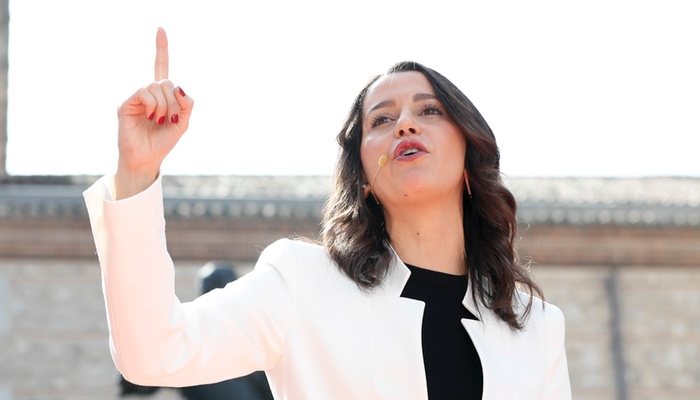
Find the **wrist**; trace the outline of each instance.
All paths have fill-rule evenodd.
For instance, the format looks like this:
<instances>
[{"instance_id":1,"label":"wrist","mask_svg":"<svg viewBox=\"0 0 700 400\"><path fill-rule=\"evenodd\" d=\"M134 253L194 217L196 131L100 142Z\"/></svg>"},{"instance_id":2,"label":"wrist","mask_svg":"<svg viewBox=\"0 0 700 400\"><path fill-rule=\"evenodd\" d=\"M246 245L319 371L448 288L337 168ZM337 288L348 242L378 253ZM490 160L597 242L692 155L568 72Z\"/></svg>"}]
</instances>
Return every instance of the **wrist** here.
<instances>
[{"instance_id":1,"label":"wrist","mask_svg":"<svg viewBox=\"0 0 700 400\"><path fill-rule=\"evenodd\" d=\"M140 168L130 168L126 167L120 163L114 178L116 200L125 199L123 198L129 197L141 192L149 187L157 179L159 172L159 168L146 167Z\"/></svg>"}]
</instances>

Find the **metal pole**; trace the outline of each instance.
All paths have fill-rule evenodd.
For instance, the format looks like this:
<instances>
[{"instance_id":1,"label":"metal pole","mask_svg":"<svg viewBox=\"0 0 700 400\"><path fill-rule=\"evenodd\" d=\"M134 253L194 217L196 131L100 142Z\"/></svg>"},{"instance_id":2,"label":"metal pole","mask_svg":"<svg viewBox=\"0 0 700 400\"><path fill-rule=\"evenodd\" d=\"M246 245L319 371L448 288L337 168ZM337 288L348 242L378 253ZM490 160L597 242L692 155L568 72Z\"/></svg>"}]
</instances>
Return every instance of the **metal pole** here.
<instances>
[{"instance_id":1,"label":"metal pole","mask_svg":"<svg viewBox=\"0 0 700 400\"><path fill-rule=\"evenodd\" d=\"M7 176L6 163L7 129L7 100L8 78L8 60L9 16L9 0L0 0L0 177Z\"/></svg>"},{"instance_id":2,"label":"metal pole","mask_svg":"<svg viewBox=\"0 0 700 400\"><path fill-rule=\"evenodd\" d=\"M625 370L623 344L621 333L621 315L619 298L618 293L618 267L612 266L609 275L605 280L605 284L611 318L610 324L612 353L616 387L616 398L619 400L628 400L627 387L625 377Z\"/></svg>"}]
</instances>

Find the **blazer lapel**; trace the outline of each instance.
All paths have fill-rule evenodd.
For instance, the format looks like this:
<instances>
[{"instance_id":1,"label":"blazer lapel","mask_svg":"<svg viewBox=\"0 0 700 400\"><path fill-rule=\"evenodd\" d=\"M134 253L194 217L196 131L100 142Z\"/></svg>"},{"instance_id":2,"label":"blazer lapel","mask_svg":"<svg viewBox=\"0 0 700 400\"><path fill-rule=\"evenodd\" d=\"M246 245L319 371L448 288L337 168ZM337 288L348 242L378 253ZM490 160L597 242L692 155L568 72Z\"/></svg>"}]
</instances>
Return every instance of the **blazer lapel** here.
<instances>
[{"instance_id":1,"label":"blazer lapel","mask_svg":"<svg viewBox=\"0 0 700 400\"><path fill-rule=\"evenodd\" d=\"M513 391L513 387L508 383L511 376L512 358L509 354L509 349L513 342L513 334L508 326L494 313L482 304L478 309L472 298L473 285L469 279L467 291L462 304L480 320L462 318L461 322L471 338L481 361L483 376L483 393L482 398L486 400L503 399L514 399L520 397Z\"/></svg>"},{"instance_id":2,"label":"blazer lapel","mask_svg":"<svg viewBox=\"0 0 700 400\"><path fill-rule=\"evenodd\" d=\"M377 369L373 375L382 380L374 386L382 393L376 393L376 399L409 399L424 400L428 399L421 338L424 303L417 300L400 297L401 293L410 275L410 271L396 256L381 286L374 292L372 304L374 347L374 364Z\"/></svg>"}]
</instances>

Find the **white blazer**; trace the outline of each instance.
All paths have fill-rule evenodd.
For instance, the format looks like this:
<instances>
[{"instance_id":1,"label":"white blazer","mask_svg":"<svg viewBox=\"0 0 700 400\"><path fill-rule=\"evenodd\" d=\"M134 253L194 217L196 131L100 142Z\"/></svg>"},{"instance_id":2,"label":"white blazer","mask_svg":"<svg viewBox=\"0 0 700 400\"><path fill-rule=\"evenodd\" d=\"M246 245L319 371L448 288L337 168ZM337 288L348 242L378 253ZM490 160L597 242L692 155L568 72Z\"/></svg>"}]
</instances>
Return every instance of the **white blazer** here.
<instances>
[{"instance_id":1,"label":"white blazer","mask_svg":"<svg viewBox=\"0 0 700 400\"><path fill-rule=\"evenodd\" d=\"M159 386L184 386L213 382L265 370L275 399L305 400L356 399L428 400L421 341L421 331L424 302L399 296L411 272L397 256L388 275L380 288L367 293L362 291L338 269L322 246L285 239L277 241L263 251L253 271L222 289L214 290L189 303L180 303L174 292L174 268L166 247L161 178L145 191L126 199L112 202L113 178L104 176L84 193L102 272L102 281L109 326L111 355L117 367L127 379L139 384ZM483 400L563 400L571 398L564 342L564 317L556 306L535 299L524 331L514 332L491 311L482 306L480 315L471 299L472 288L470 284L462 304L481 320L462 319L462 323L472 340L481 360L483 372Z\"/></svg>"}]
</instances>

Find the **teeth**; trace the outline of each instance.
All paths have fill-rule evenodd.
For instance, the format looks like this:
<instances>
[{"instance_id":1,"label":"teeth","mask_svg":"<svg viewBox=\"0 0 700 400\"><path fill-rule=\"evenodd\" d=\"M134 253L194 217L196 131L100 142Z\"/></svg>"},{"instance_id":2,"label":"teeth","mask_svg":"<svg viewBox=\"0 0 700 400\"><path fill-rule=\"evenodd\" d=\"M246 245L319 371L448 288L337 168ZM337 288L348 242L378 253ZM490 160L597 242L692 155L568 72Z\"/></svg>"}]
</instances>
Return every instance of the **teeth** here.
<instances>
[{"instance_id":1,"label":"teeth","mask_svg":"<svg viewBox=\"0 0 700 400\"><path fill-rule=\"evenodd\" d=\"M405 156L414 154L418 152L418 149L414 148L410 148L403 151L402 154L403 155Z\"/></svg>"}]
</instances>

